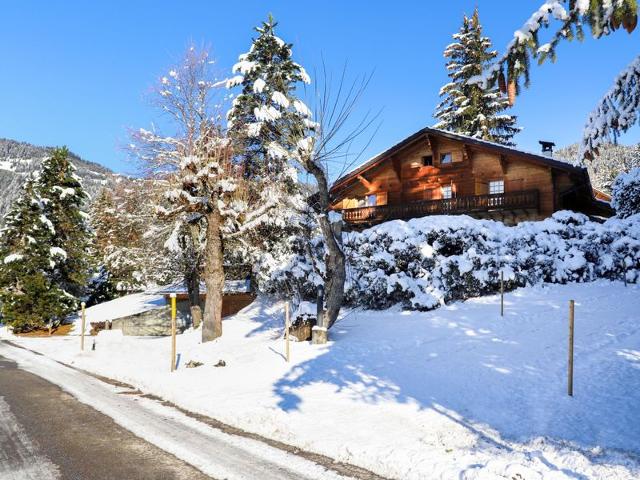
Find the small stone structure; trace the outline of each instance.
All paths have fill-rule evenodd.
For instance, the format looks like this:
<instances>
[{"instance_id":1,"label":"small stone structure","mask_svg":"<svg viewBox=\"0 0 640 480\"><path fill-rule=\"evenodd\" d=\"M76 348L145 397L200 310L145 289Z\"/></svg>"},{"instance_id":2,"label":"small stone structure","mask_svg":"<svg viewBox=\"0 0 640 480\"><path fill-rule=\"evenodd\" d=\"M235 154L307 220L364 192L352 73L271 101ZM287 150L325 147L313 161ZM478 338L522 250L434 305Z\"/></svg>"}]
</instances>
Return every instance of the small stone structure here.
<instances>
[{"instance_id":1,"label":"small stone structure","mask_svg":"<svg viewBox=\"0 0 640 480\"><path fill-rule=\"evenodd\" d=\"M156 308L128 316L112 320L110 323L110 329L122 329L123 335L140 336L163 336L171 334L171 317L170 306L168 305L160 308ZM179 334L191 325L190 314L182 308L177 308L177 327Z\"/></svg>"},{"instance_id":2,"label":"small stone structure","mask_svg":"<svg viewBox=\"0 0 640 480\"><path fill-rule=\"evenodd\" d=\"M165 297L165 305L156 305L144 311L104 322L91 322L92 335L104 329L122 330L123 335L136 336L163 336L171 334L171 322L170 299L171 293L176 293L177 319L177 328L180 333L192 326L191 312L187 293L182 286L173 286L157 292L160 303ZM235 314L254 301L255 295L251 290L249 280L245 281L235 281L225 282L225 291L223 295L222 318ZM207 294L200 294L200 305L204 310L204 301Z\"/></svg>"}]
</instances>

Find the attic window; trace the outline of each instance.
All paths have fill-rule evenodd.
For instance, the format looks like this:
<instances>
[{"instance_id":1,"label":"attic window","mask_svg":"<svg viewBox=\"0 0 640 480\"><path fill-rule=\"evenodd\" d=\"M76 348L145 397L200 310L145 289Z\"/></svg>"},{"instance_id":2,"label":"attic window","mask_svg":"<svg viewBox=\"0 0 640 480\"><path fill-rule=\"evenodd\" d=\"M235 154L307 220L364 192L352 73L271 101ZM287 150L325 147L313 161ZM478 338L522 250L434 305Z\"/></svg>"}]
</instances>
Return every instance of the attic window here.
<instances>
[{"instance_id":1,"label":"attic window","mask_svg":"<svg viewBox=\"0 0 640 480\"><path fill-rule=\"evenodd\" d=\"M422 165L425 166L433 166L433 157L432 155L422 156Z\"/></svg>"},{"instance_id":2,"label":"attic window","mask_svg":"<svg viewBox=\"0 0 640 480\"><path fill-rule=\"evenodd\" d=\"M442 153L440 156L440 163L443 164L449 164L453 162L452 153L450 152L445 152L447 153Z\"/></svg>"}]
</instances>

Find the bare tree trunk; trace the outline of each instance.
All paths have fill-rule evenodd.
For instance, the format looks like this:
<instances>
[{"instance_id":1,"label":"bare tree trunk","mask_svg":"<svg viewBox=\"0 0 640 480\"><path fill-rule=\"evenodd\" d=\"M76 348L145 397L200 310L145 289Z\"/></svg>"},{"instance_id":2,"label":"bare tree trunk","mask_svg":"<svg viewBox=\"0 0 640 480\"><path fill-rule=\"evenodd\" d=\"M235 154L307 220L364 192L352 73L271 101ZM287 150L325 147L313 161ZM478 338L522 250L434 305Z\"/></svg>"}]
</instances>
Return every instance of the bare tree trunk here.
<instances>
[{"instance_id":1,"label":"bare tree trunk","mask_svg":"<svg viewBox=\"0 0 640 480\"><path fill-rule=\"evenodd\" d=\"M318 220L320 225L328 252L325 259L326 274L325 299L327 310L324 327L331 328L337 320L344 298L344 286L346 278L346 274L345 257L340 244L337 240L333 229L326 214L320 216Z\"/></svg>"},{"instance_id":2,"label":"bare tree trunk","mask_svg":"<svg viewBox=\"0 0 640 480\"><path fill-rule=\"evenodd\" d=\"M217 209L207 215L207 240L205 250L205 282L207 290L205 304L202 335L202 341L207 342L216 339L222 335L222 297L224 285L223 248L221 233L221 217L220 213Z\"/></svg>"},{"instance_id":3,"label":"bare tree trunk","mask_svg":"<svg viewBox=\"0 0 640 480\"><path fill-rule=\"evenodd\" d=\"M194 328L198 328L202 319L202 312L200 304L200 276L197 268L189 268L187 272L185 272L185 283L186 283L189 300L190 310L193 326Z\"/></svg>"},{"instance_id":4,"label":"bare tree trunk","mask_svg":"<svg viewBox=\"0 0 640 480\"><path fill-rule=\"evenodd\" d=\"M344 298L344 287L346 279L346 272L345 257L341 243L341 233L333 228L328 217L329 209L329 192L327 179L323 169L312 161L308 161L306 165L307 169L315 178L318 185L318 190L321 215L317 218L321 229L327 250L325 261L326 274L325 299L327 310L323 325L328 329L334 325L338 317Z\"/></svg>"},{"instance_id":5,"label":"bare tree trunk","mask_svg":"<svg viewBox=\"0 0 640 480\"><path fill-rule=\"evenodd\" d=\"M200 258L198 246L198 232L199 226L191 224L188 226L189 232L189 243L188 247L192 252L191 258L192 262L185 265L185 282L188 293L191 317L194 328L198 328L202 320L202 308L200 302Z\"/></svg>"}]
</instances>

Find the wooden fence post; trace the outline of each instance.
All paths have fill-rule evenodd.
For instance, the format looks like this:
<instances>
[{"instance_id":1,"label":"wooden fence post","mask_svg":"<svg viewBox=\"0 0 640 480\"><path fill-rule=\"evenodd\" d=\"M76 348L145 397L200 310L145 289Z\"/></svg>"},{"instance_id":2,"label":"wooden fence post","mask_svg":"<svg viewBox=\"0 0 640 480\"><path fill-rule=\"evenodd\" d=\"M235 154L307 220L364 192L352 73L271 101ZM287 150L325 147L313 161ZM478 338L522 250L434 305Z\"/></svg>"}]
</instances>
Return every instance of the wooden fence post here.
<instances>
[{"instance_id":1,"label":"wooden fence post","mask_svg":"<svg viewBox=\"0 0 640 480\"><path fill-rule=\"evenodd\" d=\"M176 367L176 304L176 293L170 293L171 307L171 368L171 372L175 371Z\"/></svg>"},{"instance_id":2,"label":"wooden fence post","mask_svg":"<svg viewBox=\"0 0 640 480\"><path fill-rule=\"evenodd\" d=\"M573 378L574 356L574 300L570 300L569 305L569 343L568 366L568 395L573 397Z\"/></svg>"},{"instance_id":3,"label":"wooden fence post","mask_svg":"<svg viewBox=\"0 0 640 480\"><path fill-rule=\"evenodd\" d=\"M82 301L81 306L81 351L84 351L84 347L85 327L86 318L85 311L86 303Z\"/></svg>"},{"instance_id":4,"label":"wooden fence post","mask_svg":"<svg viewBox=\"0 0 640 480\"><path fill-rule=\"evenodd\" d=\"M285 333L286 355L286 361L290 363L290 337L289 333L290 325L290 316L289 303L288 300L285 304Z\"/></svg>"},{"instance_id":5,"label":"wooden fence post","mask_svg":"<svg viewBox=\"0 0 640 480\"><path fill-rule=\"evenodd\" d=\"M501 303L500 312L501 316L504 316L504 275L503 271L501 271L500 282L500 287Z\"/></svg>"}]
</instances>

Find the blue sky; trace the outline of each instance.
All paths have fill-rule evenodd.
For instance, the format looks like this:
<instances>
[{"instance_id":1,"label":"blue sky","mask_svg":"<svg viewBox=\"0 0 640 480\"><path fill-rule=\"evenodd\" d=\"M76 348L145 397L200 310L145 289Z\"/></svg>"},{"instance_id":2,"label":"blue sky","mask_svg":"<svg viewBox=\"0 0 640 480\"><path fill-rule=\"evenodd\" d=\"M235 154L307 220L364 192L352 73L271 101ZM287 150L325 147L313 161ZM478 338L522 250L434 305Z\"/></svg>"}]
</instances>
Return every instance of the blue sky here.
<instances>
[{"instance_id":1,"label":"blue sky","mask_svg":"<svg viewBox=\"0 0 640 480\"><path fill-rule=\"evenodd\" d=\"M129 127L145 127L158 118L143 97L160 74L180 56L190 42L209 44L224 76L239 54L248 50L254 27L271 11L279 22L279 36L294 44L294 58L311 72L324 58L329 69L338 71L346 61L352 74L375 73L361 105L362 111L382 109L382 125L365 154L375 154L418 129L433 124L432 112L438 101L437 91L446 80L442 51L460 25L462 14L478 5L485 32L499 51L542 0L521 0L514 2L492 0L432 2L418 1L268 1L223 2L211 1L73 1L59 2L23 0L3 3L0 41L0 136L43 145L65 145L86 159L101 163L117 171L135 171L121 147L126 144ZM516 139L521 148L538 151L538 139L551 139L561 146L578 140L587 114L608 88L616 74L638 54L640 27L631 36L622 31L604 39L561 44L557 63L532 68L532 86L523 92L513 110L524 130ZM622 139L622 143L639 142L640 129L636 128Z\"/></svg>"}]
</instances>

